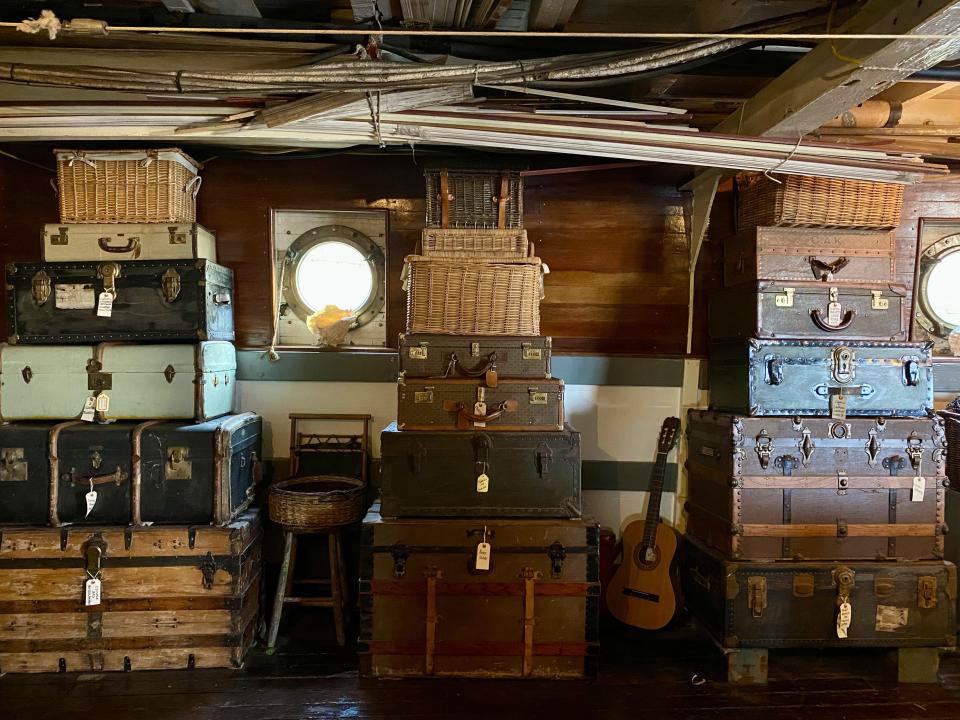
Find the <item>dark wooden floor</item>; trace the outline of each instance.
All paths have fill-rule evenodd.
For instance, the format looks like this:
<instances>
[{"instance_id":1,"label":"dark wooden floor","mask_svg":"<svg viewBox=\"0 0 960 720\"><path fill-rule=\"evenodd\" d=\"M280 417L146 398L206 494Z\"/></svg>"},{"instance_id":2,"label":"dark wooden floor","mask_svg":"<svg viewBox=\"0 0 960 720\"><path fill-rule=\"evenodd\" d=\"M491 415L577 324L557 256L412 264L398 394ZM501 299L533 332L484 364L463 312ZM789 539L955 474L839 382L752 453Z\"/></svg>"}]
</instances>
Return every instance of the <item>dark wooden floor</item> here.
<instances>
[{"instance_id":1,"label":"dark wooden floor","mask_svg":"<svg viewBox=\"0 0 960 720\"><path fill-rule=\"evenodd\" d=\"M285 624L287 641L272 658L259 649L252 651L243 670L13 676L0 676L0 718L15 720L298 720L335 718L501 720L511 718L602 718L714 720L939 720L960 718L960 658L944 658L940 685L896 685L896 662L887 652L852 650L846 652L790 651L770 652L770 683L766 686L733 686L724 682L724 666L717 648L691 629L682 628L659 634L644 634L613 626L605 626L602 676L597 681L479 681L425 680L375 681L358 679L351 652L317 651L316 646L327 643L326 624L311 622L324 612L315 610L313 618L293 617ZM691 682L694 674L707 681L701 685Z\"/></svg>"}]
</instances>

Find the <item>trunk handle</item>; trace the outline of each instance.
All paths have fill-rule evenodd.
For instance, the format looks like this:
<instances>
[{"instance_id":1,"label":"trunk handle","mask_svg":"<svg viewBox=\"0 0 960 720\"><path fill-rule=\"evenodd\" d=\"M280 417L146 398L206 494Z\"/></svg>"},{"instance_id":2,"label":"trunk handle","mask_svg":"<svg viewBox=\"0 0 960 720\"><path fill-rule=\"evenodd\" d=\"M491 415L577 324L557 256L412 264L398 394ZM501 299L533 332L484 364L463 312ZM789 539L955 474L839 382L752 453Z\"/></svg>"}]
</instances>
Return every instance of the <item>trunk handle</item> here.
<instances>
[{"instance_id":1,"label":"trunk handle","mask_svg":"<svg viewBox=\"0 0 960 720\"><path fill-rule=\"evenodd\" d=\"M493 422L500 418L504 412L515 412L518 408L518 403L514 400L507 400L498 404L493 412L482 415L475 414L466 410L462 402L454 401L444 401L443 407L446 412L457 412L457 428L466 429L472 424Z\"/></svg>"},{"instance_id":2,"label":"trunk handle","mask_svg":"<svg viewBox=\"0 0 960 720\"><path fill-rule=\"evenodd\" d=\"M809 259L809 263L814 276L821 281L827 280L849 264L849 259L846 257L840 257L836 260L830 263L825 262L812 255Z\"/></svg>"},{"instance_id":3,"label":"trunk handle","mask_svg":"<svg viewBox=\"0 0 960 720\"><path fill-rule=\"evenodd\" d=\"M98 238L98 244L101 250L105 252L119 254L132 253L133 259L137 259L140 254L140 237L130 237L124 245L112 246L109 243L111 238L108 236Z\"/></svg>"},{"instance_id":4,"label":"trunk handle","mask_svg":"<svg viewBox=\"0 0 960 720\"><path fill-rule=\"evenodd\" d=\"M118 465L114 472L109 474L86 476L78 474L74 468L71 468L70 472L63 475L63 479L73 485L78 486L82 486L99 485L113 483L118 486L128 479L128 475Z\"/></svg>"},{"instance_id":5,"label":"trunk handle","mask_svg":"<svg viewBox=\"0 0 960 720\"><path fill-rule=\"evenodd\" d=\"M825 332L838 332L847 329L856 317L856 310L848 310L838 324L833 325L824 320L819 309L814 309L810 311L811 318L815 325L821 330Z\"/></svg>"}]
</instances>

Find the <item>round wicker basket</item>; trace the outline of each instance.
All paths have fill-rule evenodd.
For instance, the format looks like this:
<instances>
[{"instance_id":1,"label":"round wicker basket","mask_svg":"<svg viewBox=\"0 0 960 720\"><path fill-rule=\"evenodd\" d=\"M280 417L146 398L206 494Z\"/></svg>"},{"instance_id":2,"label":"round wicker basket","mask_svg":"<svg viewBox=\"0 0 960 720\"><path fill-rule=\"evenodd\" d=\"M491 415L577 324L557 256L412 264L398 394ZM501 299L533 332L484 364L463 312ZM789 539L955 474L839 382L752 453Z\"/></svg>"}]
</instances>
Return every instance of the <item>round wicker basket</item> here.
<instances>
[{"instance_id":1,"label":"round wicker basket","mask_svg":"<svg viewBox=\"0 0 960 720\"><path fill-rule=\"evenodd\" d=\"M327 475L317 475L286 479L271 486L269 492L269 515L271 520L293 530L310 531L353 523L361 519L364 509L364 484L360 479Z\"/></svg>"}]
</instances>

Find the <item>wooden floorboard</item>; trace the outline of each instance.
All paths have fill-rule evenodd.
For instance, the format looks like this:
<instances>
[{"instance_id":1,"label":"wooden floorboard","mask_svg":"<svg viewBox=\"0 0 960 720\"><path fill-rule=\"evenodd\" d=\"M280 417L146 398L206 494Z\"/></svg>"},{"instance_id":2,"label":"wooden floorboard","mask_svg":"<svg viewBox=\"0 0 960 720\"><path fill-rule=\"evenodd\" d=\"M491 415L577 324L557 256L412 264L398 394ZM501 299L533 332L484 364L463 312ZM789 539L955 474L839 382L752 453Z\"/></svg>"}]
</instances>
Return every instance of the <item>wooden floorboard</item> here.
<instances>
[{"instance_id":1,"label":"wooden floorboard","mask_svg":"<svg viewBox=\"0 0 960 720\"><path fill-rule=\"evenodd\" d=\"M895 654L883 650L770 651L770 682L765 686L736 686L725 683L723 656L709 641L688 627L657 634L642 633L611 624L604 627L602 675L594 681L416 680L361 680L352 650L333 651L322 612L302 613L288 622L277 655L267 656L260 647L252 652L242 670L163 671L120 674L8 675L0 677L0 719L37 720L128 720L323 720L346 717L361 720L505 720L547 717L659 720L953 720L960 718L960 657L945 657L941 667L941 683L934 685L897 685ZM695 686L694 675L707 681Z\"/></svg>"}]
</instances>

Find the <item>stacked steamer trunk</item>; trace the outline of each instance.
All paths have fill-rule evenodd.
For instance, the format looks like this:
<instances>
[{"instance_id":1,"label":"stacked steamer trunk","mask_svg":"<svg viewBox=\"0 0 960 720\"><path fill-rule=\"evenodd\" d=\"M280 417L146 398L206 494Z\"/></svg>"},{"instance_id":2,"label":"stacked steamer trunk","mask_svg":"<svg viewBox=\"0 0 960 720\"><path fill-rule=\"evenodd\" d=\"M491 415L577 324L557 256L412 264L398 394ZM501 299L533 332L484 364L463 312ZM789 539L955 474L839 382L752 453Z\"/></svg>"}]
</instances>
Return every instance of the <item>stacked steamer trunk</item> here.
<instances>
[{"instance_id":1,"label":"stacked steamer trunk","mask_svg":"<svg viewBox=\"0 0 960 720\"><path fill-rule=\"evenodd\" d=\"M0 347L0 615L0 672L55 672L239 666L254 637L259 611L261 525L258 511L250 508L259 466L261 418L253 413L233 414L236 385L231 271L216 264L215 236L194 221L198 165L178 150L111 152L57 151L61 221L43 228L43 262L14 263L5 268L10 342Z\"/></svg>"},{"instance_id":2,"label":"stacked steamer trunk","mask_svg":"<svg viewBox=\"0 0 960 720\"><path fill-rule=\"evenodd\" d=\"M943 559L945 468L944 422L934 414L930 347L907 342L906 288L896 284L893 226L898 224L903 191L899 186L781 176L778 183L761 175L738 176L738 234L725 243L725 285L712 300L709 317L711 410L689 412L689 493L684 585L688 606L730 655L731 677L765 674L765 652L770 647L876 646L901 648L901 679L935 678L939 648L955 645L955 567Z\"/></svg>"},{"instance_id":3,"label":"stacked steamer trunk","mask_svg":"<svg viewBox=\"0 0 960 720\"><path fill-rule=\"evenodd\" d=\"M595 674L597 657L598 527L581 517L580 434L564 423L562 382L550 373L551 339L538 334L543 267L521 226L522 185L518 173L436 171L427 173L428 226L417 254L406 258L405 281L408 297L407 333L401 337L397 421L381 435L382 505L365 519L361 579L361 672L368 676L577 677Z\"/></svg>"}]
</instances>

